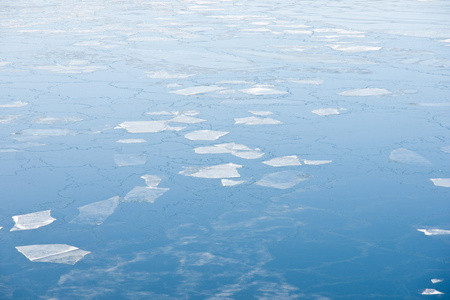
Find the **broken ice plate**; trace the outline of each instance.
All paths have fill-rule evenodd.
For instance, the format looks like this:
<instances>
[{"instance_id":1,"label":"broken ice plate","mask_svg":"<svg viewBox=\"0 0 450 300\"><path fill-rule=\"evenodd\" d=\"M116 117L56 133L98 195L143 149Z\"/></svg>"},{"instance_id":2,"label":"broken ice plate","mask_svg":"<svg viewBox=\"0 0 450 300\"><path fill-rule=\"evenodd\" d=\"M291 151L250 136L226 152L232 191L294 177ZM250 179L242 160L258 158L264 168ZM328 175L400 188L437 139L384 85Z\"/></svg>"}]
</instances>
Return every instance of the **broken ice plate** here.
<instances>
[{"instance_id":1,"label":"broken ice plate","mask_svg":"<svg viewBox=\"0 0 450 300\"><path fill-rule=\"evenodd\" d=\"M44 210L46 211L41 211L27 214L14 216L12 217L15 223L14 227L9 231L29 230L36 229L50 224L56 220L56 219L50 216L51 210Z\"/></svg>"},{"instance_id":2,"label":"broken ice plate","mask_svg":"<svg viewBox=\"0 0 450 300\"><path fill-rule=\"evenodd\" d=\"M73 265L83 258L83 257L91 252L85 251L73 246L68 245L64 244L42 244L40 245L35 245L21 246L15 247L16 249L31 261L36 262L46 262L68 264Z\"/></svg>"}]
</instances>

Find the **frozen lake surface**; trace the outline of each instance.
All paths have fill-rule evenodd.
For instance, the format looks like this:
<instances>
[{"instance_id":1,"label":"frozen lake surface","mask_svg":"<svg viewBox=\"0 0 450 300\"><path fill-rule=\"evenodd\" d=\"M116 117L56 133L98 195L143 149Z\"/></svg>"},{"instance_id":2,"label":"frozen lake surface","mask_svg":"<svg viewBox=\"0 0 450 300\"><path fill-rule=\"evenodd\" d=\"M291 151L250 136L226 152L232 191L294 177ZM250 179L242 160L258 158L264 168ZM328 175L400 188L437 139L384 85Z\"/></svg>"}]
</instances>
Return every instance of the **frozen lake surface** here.
<instances>
[{"instance_id":1,"label":"frozen lake surface","mask_svg":"<svg viewBox=\"0 0 450 300\"><path fill-rule=\"evenodd\" d=\"M430 299L446 299L450 293L450 2L445 0L313 1L153 0L57 0L2 0L0 7L0 190L0 299Z\"/></svg>"}]
</instances>

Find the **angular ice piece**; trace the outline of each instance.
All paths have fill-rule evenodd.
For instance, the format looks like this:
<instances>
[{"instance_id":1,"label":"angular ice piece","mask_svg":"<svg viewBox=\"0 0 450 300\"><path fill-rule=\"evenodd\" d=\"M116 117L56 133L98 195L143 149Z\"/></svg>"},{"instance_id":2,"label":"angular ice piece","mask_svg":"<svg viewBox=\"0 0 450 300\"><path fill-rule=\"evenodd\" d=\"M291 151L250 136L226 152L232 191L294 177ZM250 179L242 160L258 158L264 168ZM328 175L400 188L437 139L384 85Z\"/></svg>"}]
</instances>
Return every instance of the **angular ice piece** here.
<instances>
[{"instance_id":1,"label":"angular ice piece","mask_svg":"<svg viewBox=\"0 0 450 300\"><path fill-rule=\"evenodd\" d=\"M78 208L80 214L74 219L69 223L74 223L94 225L101 225L109 216L113 214L116 208L119 204L119 197L117 196L109 199L92 203Z\"/></svg>"},{"instance_id":2,"label":"angular ice piece","mask_svg":"<svg viewBox=\"0 0 450 300\"><path fill-rule=\"evenodd\" d=\"M0 226L0 231L3 227Z\"/></svg>"},{"instance_id":3,"label":"angular ice piece","mask_svg":"<svg viewBox=\"0 0 450 300\"><path fill-rule=\"evenodd\" d=\"M83 257L91 252L85 251L73 246L68 245L64 244L42 244L40 245L19 246L15 248L31 261L36 262L43 262L60 263L73 265L83 258Z\"/></svg>"},{"instance_id":4,"label":"angular ice piece","mask_svg":"<svg viewBox=\"0 0 450 300\"><path fill-rule=\"evenodd\" d=\"M267 85L255 85L254 87L246 89L240 90L241 92L252 95L258 95L256 96L263 95L278 95L287 94L287 92L274 89L273 86Z\"/></svg>"},{"instance_id":5,"label":"angular ice piece","mask_svg":"<svg viewBox=\"0 0 450 300\"><path fill-rule=\"evenodd\" d=\"M146 143L146 140L142 139L120 139L122 140L118 140L115 142L120 143L130 144L135 143Z\"/></svg>"},{"instance_id":6,"label":"angular ice piece","mask_svg":"<svg viewBox=\"0 0 450 300\"><path fill-rule=\"evenodd\" d=\"M233 155L241 158L250 159L256 159L261 157L264 155L259 148L251 149L246 146L241 144L229 143L222 144L218 144L213 146L198 147L193 150L198 154L214 154L229 153Z\"/></svg>"},{"instance_id":7,"label":"angular ice piece","mask_svg":"<svg viewBox=\"0 0 450 300\"><path fill-rule=\"evenodd\" d=\"M433 183L435 186L446 187L450 187L450 178L433 178L435 179L430 179Z\"/></svg>"},{"instance_id":8,"label":"angular ice piece","mask_svg":"<svg viewBox=\"0 0 450 300\"><path fill-rule=\"evenodd\" d=\"M333 49L333 50L347 52L358 52L377 51L379 50L383 47L367 46L355 46L344 44L339 44L337 45L330 45L329 47Z\"/></svg>"},{"instance_id":9,"label":"angular ice piece","mask_svg":"<svg viewBox=\"0 0 450 300\"><path fill-rule=\"evenodd\" d=\"M72 131L67 129L26 129L13 134L17 135L38 136L50 137L51 136L61 136L74 135L76 134Z\"/></svg>"},{"instance_id":10,"label":"angular ice piece","mask_svg":"<svg viewBox=\"0 0 450 300\"><path fill-rule=\"evenodd\" d=\"M14 115L9 115L5 116L0 116L0 124L8 124L12 122L18 118L20 116Z\"/></svg>"},{"instance_id":11,"label":"angular ice piece","mask_svg":"<svg viewBox=\"0 0 450 300\"><path fill-rule=\"evenodd\" d=\"M444 146L446 147L442 147L441 150L442 151L448 153L450 153L450 146Z\"/></svg>"},{"instance_id":12,"label":"angular ice piece","mask_svg":"<svg viewBox=\"0 0 450 300\"><path fill-rule=\"evenodd\" d=\"M7 104L0 104L0 108L14 108L23 107L27 105L28 105L28 103L20 101L14 101L16 102L12 102Z\"/></svg>"},{"instance_id":13,"label":"angular ice piece","mask_svg":"<svg viewBox=\"0 0 450 300\"><path fill-rule=\"evenodd\" d=\"M445 235L450 234L450 230L436 229L437 228L433 229L416 229L421 232L428 236L433 235Z\"/></svg>"},{"instance_id":14,"label":"angular ice piece","mask_svg":"<svg viewBox=\"0 0 450 300\"><path fill-rule=\"evenodd\" d=\"M121 167L124 166L129 166L142 165L146 163L147 159L145 155L143 154L116 154L115 156L114 154L114 159L117 165Z\"/></svg>"},{"instance_id":15,"label":"angular ice piece","mask_svg":"<svg viewBox=\"0 0 450 300\"><path fill-rule=\"evenodd\" d=\"M178 131L184 129L184 127L170 127L167 120L163 120L159 121L126 121L118 125L115 129L120 129L122 128L126 130L131 133L155 133L164 131L169 130Z\"/></svg>"},{"instance_id":16,"label":"angular ice piece","mask_svg":"<svg viewBox=\"0 0 450 300\"><path fill-rule=\"evenodd\" d=\"M445 294L441 292L434 289L426 289L420 294L425 295L440 295Z\"/></svg>"},{"instance_id":17,"label":"angular ice piece","mask_svg":"<svg viewBox=\"0 0 450 300\"><path fill-rule=\"evenodd\" d=\"M249 111L251 114L259 116L266 116L271 115L274 113L270 111Z\"/></svg>"},{"instance_id":18,"label":"angular ice piece","mask_svg":"<svg viewBox=\"0 0 450 300\"><path fill-rule=\"evenodd\" d=\"M245 159L256 159L261 158L265 154L258 148L255 149L247 151L232 151L231 154L237 157Z\"/></svg>"},{"instance_id":19,"label":"angular ice piece","mask_svg":"<svg viewBox=\"0 0 450 300\"><path fill-rule=\"evenodd\" d=\"M190 116L182 114L181 114L169 120L170 122L183 123L194 124L202 122L205 122L206 120Z\"/></svg>"},{"instance_id":20,"label":"angular ice piece","mask_svg":"<svg viewBox=\"0 0 450 300\"><path fill-rule=\"evenodd\" d=\"M306 165L320 165L327 164L332 162L332 160L308 160L304 159L303 162Z\"/></svg>"},{"instance_id":21,"label":"angular ice piece","mask_svg":"<svg viewBox=\"0 0 450 300\"><path fill-rule=\"evenodd\" d=\"M135 186L129 193L128 192L124 198L123 202L143 202L154 203L154 201L165 193L170 189L168 188L159 188L151 187L147 186L147 187Z\"/></svg>"},{"instance_id":22,"label":"angular ice piece","mask_svg":"<svg viewBox=\"0 0 450 300\"><path fill-rule=\"evenodd\" d=\"M377 88L367 88L363 89L355 89L342 92L338 93L338 95L345 96L362 96L360 97L369 96L381 96L391 94L391 92L385 89Z\"/></svg>"},{"instance_id":23,"label":"angular ice piece","mask_svg":"<svg viewBox=\"0 0 450 300\"><path fill-rule=\"evenodd\" d=\"M445 281L442 279L431 279L431 282L434 284L439 283Z\"/></svg>"},{"instance_id":24,"label":"angular ice piece","mask_svg":"<svg viewBox=\"0 0 450 300\"><path fill-rule=\"evenodd\" d=\"M140 177L143 179L144 179L147 186L152 188L156 188L159 184L161 182L161 178L155 175L144 175Z\"/></svg>"},{"instance_id":25,"label":"angular ice piece","mask_svg":"<svg viewBox=\"0 0 450 300\"><path fill-rule=\"evenodd\" d=\"M242 165L232 164L234 163L227 163L229 164L224 164L206 167L183 167L186 169L178 173L182 175L195 177L200 178L234 178L241 177L237 170L238 168L242 168Z\"/></svg>"},{"instance_id":26,"label":"angular ice piece","mask_svg":"<svg viewBox=\"0 0 450 300\"><path fill-rule=\"evenodd\" d=\"M54 124L63 122L68 123L73 123L78 122L84 120L76 117L63 117L59 118L53 117L40 117L36 119L35 118L35 123L40 124Z\"/></svg>"},{"instance_id":27,"label":"angular ice piece","mask_svg":"<svg viewBox=\"0 0 450 300\"><path fill-rule=\"evenodd\" d=\"M230 132L222 131L202 130L198 130L200 131L196 131L186 134L185 137L186 138L190 140L198 140L211 141L216 140L221 137L229 133Z\"/></svg>"},{"instance_id":28,"label":"angular ice piece","mask_svg":"<svg viewBox=\"0 0 450 300\"><path fill-rule=\"evenodd\" d=\"M321 109L317 109L312 111L312 113L313 113L320 116L335 115L336 115L340 114L339 109L333 108L323 108Z\"/></svg>"},{"instance_id":29,"label":"angular ice piece","mask_svg":"<svg viewBox=\"0 0 450 300\"><path fill-rule=\"evenodd\" d=\"M221 182L222 186L232 186L239 185L244 183L246 182L241 180L241 181L225 179L221 179Z\"/></svg>"},{"instance_id":30,"label":"angular ice piece","mask_svg":"<svg viewBox=\"0 0 450 300\"><path fill-rule=\"evenodd\" d=\"M211 86L199 86L189 87L187 88L174 91L170 91L169 93L173 93L181 95L187 95L185 96L196 95L211 92L213 92L225 89L225 88L219 86L213 85Z\"/></svg>"},{"instance_id":31,"label":"angular ice piece","mask_svg":"<svg viewBox=\"0 0 450 300\"><path fill-rule=\"evenodd\" d=\"M56 220L50 214L52 210L43 211L32 213L21 215L13 216L12 219L14 220L15 224L13 228L9 231L30 230L39 228L50 224Z\"/></svg>"},{"instance_id":32,"label":"angular ice piece","mask_svg":"<svg viewBox=\"0 0 450 300\"><path fill-rule=\"evenodd\" d=\"M275 158L267 161L263 161L264 164L269 165L274 167L293 166L297 166L301 165L301 164L297 156L295 155L291 155L293 156L287 156Z\"/></svg>"},{"instance_id":33,"label":"angular ice piece","mask_svg":"<svg viewBox=\"0 0 450 300\"><path fill-rule=\"evenodd\" d=\"M281 189L285 189L290 188L312 177L308 174L303 173L294 171L282 171L278 172L264 175L263 178L255 183L257 185L276 188Z\"/></svg>"},{"instance_id":34,"label":"angular ice piece","mask_svg":"<svg viewBox=\"0 0 450 300\"><path fill-rule=\"evenodd\" d=\"M276 125L281 124L283 123L279 121L272 118L261 118L253 116L249 117L239 118L235 118L235 124L255 125Z\"/></svg>"},{"instance_id":35,"label":"angular ice piece","mask_svg":"<svg viewBox=\"0 0 450 300\"><path fill-rule=\"evenodd\" d=\"M399 148L392 151L389 156L390 161L406 164L417 165L427 166L431 166L432 164L429 160L422 156L414 152L404 148Z\"/></svg>"}]
</instances>

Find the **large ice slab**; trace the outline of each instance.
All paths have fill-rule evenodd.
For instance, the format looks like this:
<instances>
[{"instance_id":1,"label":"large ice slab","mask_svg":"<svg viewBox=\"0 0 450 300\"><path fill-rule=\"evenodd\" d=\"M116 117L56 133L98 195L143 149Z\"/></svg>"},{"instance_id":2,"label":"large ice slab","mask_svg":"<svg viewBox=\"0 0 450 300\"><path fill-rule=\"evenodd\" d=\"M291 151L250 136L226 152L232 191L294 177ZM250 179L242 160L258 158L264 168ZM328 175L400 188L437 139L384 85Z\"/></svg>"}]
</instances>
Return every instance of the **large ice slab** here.
<instances>
[{"instance_id":1,"label":"large ice slab","mask_svg":"<svg viewBox=\"0 0 450 300\"><path fill-rule=\"evenodd\" d=\"M433 178L429 180L431 180L435 186L444 187L450 187L450 178Z\"/></svg>"},{"instance_id":2,"label":"large ice slab","mask_svg":"<svg viewBox=\"0 0 450 300\"><path fill-rule=\"evenodd\" d=\"M450 230L446 230L434 228L432 229L416 229L421 232L428 236L435 235L446 235L450 234Z\"/></svg>"},{"instance_id":3,"label":"large ice slab","mask_svg":"<svg viewBox=\"0 0 450 300\"><path fill-rule=\"evenodd\" d=\"M267 161L263 161L264 164L269 165L274 167L293 166L297 166L301 165L301 163L296 155L292 155L290 156L278 157Z\"/></svg>"},{"instance_id":4,"label":"large ice slab","mask_svg":"<svg viewBox=\"0 0 450 300\"><path fill-rule=\"evenodd\" d=\"M198 140L211 141L216 140L221 137L229 133L230 132L224 131L223 131L203 130L199 130L197 131L191 132L185 135L185 139L186 138L190 140Z\"/></svg>"},{"instance_id":5,"label":"large ice slab","mask_svg":"<svg viewBox=\"0 0 450 300\"><path fill-rule=\"evenodd\" d=\"M429 160L422 156L410 150L403 148L399 148L392 151L389 156L390 161L406 164L417 165L427 166L431 166L432 164Z\"/></svg>"},{"instance_id":6,"label":"large ice slab","mask_svg":"<svg viewBox=\"0 0 450 300\"><path fill-rule=\"evenodd\" d=\"M219 144L211 146L202 147L198 147L193 150L199 154L212 154L229 153L235 156L246 159L256 159L261 157L265 154L258 148L254 149L249 148L245 145L232 143L226 143L222 144Z\"/></svg>"},{"instance_id":7,"label":"large ice slab","mask_svg":"<svg viewBox=\"0 0 450 300\"><path fill-rule=\"evenodd\" d=\"M87 224L92 225L101 225L109 216L113 214L116 208L119 204L119 197L117 196L108 199L92 203L84 206L78 207L79 214L76 218L71 221L71 223Z\"/></svg>"},{"instance_id":8,"label":"large ice slab","mask_svg":"<svg viewBox=\"0 0 450 300\"><path fill-rule=\"evenodd\" d=\"M255 125L275 125L282 124L282 122L274 119L272 118L261 118L253 116L249 116L251 117L237 118L235 118L235 124Z\"/></svg>"},{"instance_id":9,"label":"large ice slab","mask_svg":"<svg viewBox=\"0 0 450 300\"><path fill-rule=\"evenodd\" d=\"M391 94L391 92L385 89L379 88L367 88L363 89L355 89L342 92L338 93L338 95L345 96L359 96L363 97L368 96L381 96Z\"/></svg>"},{"instance_id":10,"label":"large ice slab","mask_svg":"<svg viewBox=\"0 0 450 300\"><path fill-rule=\"evenodd\" d=\"M173 127L169 126L169 120L160 120L158 121L126 121L118 125L115 129L124 129L131 133L155 133L164 131L168 130L177 131L184 129L184 127Z\"/></svg>"},{"instance_id":11,"label":"large ice slab","mask_svg":"<svg viewBox=\"0 0 450 300\"><path fill-rule=\"evenodd\" d=\"M21 246L15 247L16 249L31 261L36 262L46 262L67 264L74 265L86 255L90 253L89 251L82 250L76 247L64 244L43 244L39 245L35 245Z\"/></svg>"},{"instance_id":12,"label":"large ice slab","mask_svg":"<svg viewBox=\"0 0 450 300\"><path fill-rule=\"evenodd\" d=\"M182 175L200 178L215 178L219 179L224 178L234 178L241 177L237 170L238 168L242 168L242 165L232 164L234 163L227 163L229 164L224 164L205 167L183 167L186 169L178 173Z\"/></svg>"},{"instance_id":13,"label":"large ice slab","mask_svg":"<svg viewBox=\"0 0 450 300\"><path fill-rule=\"evenodd\" d=\"M264 175L263 178L255 183L257 185L276 188L281 189L285 189L290 188L312 177L308 174L303 173L294 171L282 171L278 172Z\"/></svg>"},{"instance_id":14,"label":"large ice slab","mask_svg":"<svg viewBox=\"0 0 450 300\"><path fill-rule=\"evenodd\" d=\"M426 289L420 294L425 295L441 295L445 293L439 291L435 289Z\"/></svg>"},{"instance_id":15,"label":"large ice slab","mask_svg":"<svg viewBox=\"0 0 450 300\"><path fill-rule=\"evenodd\" d=\"M21 215L13 216L12 219L14 220L15 224L13 228L9 231L29 230L36 229L50 224L56 220L56 219L51 216L51 210L42 211Z\"/></svg>"}]
</instances>

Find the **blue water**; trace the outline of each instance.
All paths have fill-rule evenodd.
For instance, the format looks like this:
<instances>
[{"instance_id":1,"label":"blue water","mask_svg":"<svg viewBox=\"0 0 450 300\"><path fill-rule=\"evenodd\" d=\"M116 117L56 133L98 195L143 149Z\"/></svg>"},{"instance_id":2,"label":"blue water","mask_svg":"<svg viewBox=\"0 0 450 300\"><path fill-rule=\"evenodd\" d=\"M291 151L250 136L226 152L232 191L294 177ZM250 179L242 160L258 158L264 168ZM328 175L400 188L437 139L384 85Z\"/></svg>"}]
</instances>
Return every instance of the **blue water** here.
<instances>
[{"instance_id":1,"label":"blue water","mask_svg":"<svg viewBox=\"0 0 450 300\"><path fill-rule=\"evenodd\" d=\"M450 293L450 187L450 83L450 2L441 0L321 1L215 1L42 1L4 0L0 5L0 241L0 299L446 299ZM18 251L24 246L40 247L47 244L65 244L89 252L70 264L51 256L48 261L35 261ZM49 210L55 221L34 229L10 231L16 225L12 217ZM119 205L88 212L94 223L80 222L81 207L118 196ZM227 143L245 145L247 150L224 150L220 153L198 154L194 149ZM164 130L146 127L143 134L130 132L120 124L138 121L156 121ZM214 140L190 140L184 135L199 130L223 131L228 133ZM220 175L215 170L189 177L183 171L205 172L204 168L231 163L239 166ZM287 156L295 156L299 163L276 167L261 162ZM248 117L276 120L276 124L240 125L235 119ZM156 189L167 189L150 201L147 194L131 198L129 193L137 186L153 194ZM143 175L155 175L162 181L156 186L146 185ZM177 116L197 118L193 123L170 121ZM271 186L261 185L261 178L280 180ZM419 230L441 229L440 234L426 235ZM223 186L221 178L237 181L235 186ZM241 156L256 154L261 157L248 159Z\"/></svg>"}]
</instances>

